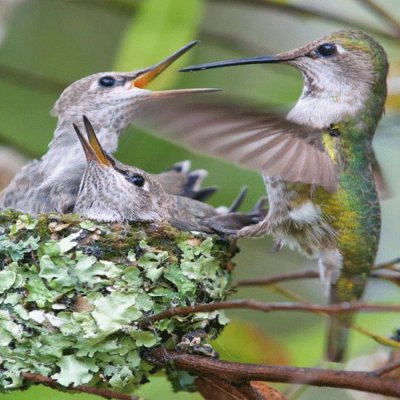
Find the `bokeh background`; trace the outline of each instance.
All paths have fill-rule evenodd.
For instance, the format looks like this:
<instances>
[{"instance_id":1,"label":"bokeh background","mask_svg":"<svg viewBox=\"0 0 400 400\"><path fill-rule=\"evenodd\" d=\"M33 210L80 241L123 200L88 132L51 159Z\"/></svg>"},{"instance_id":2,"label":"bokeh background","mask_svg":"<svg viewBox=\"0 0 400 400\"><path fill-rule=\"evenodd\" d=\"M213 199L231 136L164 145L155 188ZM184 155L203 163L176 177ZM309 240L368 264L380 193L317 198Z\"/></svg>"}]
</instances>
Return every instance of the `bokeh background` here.
<instances>
[{"instance_id":1,"label":"bokeh background","mask_svg":"<svg viewBox=\"0 0 400 400\"><path fill-rule=\"evenodd\" d=\"M366 0L340 0L333 2L314 0L78 0L0 0L0 190L27 159L42 157L57 123L49 111L64 87L83 76L100 71L125 70L145 67L160 60L193 39L202 39L201 43L152 84L152 88L203 87L222 87L226 95L240 102L277 109L286 110L296 101L302 86L301 75L290 67L258 65L190 74L177 73L179 66L220 59L266 54L290 49L338 29L354 28L366 30L384 44L390 59L389 93L387 111L374 141L374 146L390 187L390 197L382 202L383 228L378 263L400 256L400 175L400 9L398 0L376 0L377 10ZM325 318L319 315L288 313L263 314L249 311L233 311L228 313L232 322L215 344L223 359L247 362L308 366L320 365L323 355ZM195 154L132 126L121 138L117 158L155 173L180 160L191 159L194 168L206 168L210 174L205 183L219 186L220 190L210 201L215 205L229 204L243 185L248 185L251 190L243 208L249 208L263 192L262 181L258 175L219 161ZM274 254L270 239L241 241L241 252L236 258L235 280L279 274L316 265L287 249ZM318 280L286 284L282 287L240 289L233 298L253 298L266 301L285 301L295 294L309 301L325 303ZM136 393L148 399L200 399L199 395L186 393L174 394L164 376L158 375ZM400 318L395 314L370 314L357 317L357 323L375 333L388 337L400 326ZM90 400L95 396L63 393L39 386L26 391L0 395L0 400L51 399ZM366 294L369 302L399 302L400 290L393 284L371 281ZM293 399L350 399L349 393L332 389L309 388L289 397ZM373 340L354 331L351 338L350 358L371 353L379 347ZM382 399L369 396L364 399Z\"/></svg>"}]
</instances>

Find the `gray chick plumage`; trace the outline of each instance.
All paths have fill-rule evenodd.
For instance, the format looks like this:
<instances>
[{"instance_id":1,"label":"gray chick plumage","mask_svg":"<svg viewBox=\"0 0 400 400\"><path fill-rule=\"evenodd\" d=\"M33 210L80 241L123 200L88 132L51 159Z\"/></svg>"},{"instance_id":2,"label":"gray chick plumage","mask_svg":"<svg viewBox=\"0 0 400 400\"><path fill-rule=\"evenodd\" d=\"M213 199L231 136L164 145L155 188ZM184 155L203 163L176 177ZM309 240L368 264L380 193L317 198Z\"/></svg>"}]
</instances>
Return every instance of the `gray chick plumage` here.
<instances>
[{"instance_id":1,"label":"gray chick plumage","mask_svg":"<svg viewBox=\"0 0 400 400\"><path fill-rule=\"evenodd\" d=\"M148 68L124 73L111 72L94 74L76 81L66 88L54 106L53 113L59 120L47 153L39 160L35 160L26 165L14 178L7 188L0 195L0 207L17 209L25 212L34 213L55 211L65 213L73 209L86 162L75 134L72 128L73 121L80 121L82 114L87 115L94 123L98 137L107 153L112 153L117 149L119 136L134 120L142 104L159 99L184 94L207 91L207 89L196 89L157 91L147 90L143 87L197 43L193 41L158 64ZM175 166L171 171L155 176L164 186L167 191L202 199L213 192L212 187L198 193L201 182L205 175L204 172L195 171L190 175L187 170Z\"/></svg>"}]
</instances>

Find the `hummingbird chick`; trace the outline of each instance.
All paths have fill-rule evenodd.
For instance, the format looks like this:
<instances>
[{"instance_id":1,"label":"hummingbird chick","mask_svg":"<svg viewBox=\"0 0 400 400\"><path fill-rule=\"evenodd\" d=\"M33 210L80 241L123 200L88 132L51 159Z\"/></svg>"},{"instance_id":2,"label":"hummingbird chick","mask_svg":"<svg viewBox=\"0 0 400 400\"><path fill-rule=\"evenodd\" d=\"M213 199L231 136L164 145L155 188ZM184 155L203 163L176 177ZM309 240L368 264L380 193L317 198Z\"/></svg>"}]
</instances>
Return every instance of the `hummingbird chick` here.
<instances>
[{"instance_id":1,"label":"hummingbird chick","mask_svg":"<svg viewBox=\"0 0 400 400\"><path fill-rule=\"evenodd\" d=\"M154 177L142 170L133 166L128 166L108 157L99 142L93 128L88 119L84 115L83 119L89 143L83 136L78 127L74 124L75 131L83 148L87 163L80 186L74 210L78 215L103 222L145 222L160 223L165 221L178 228L183 230L213 233L235 232L250 224L254 224L263 219L266 213L263 200L249 213L232 212L229 210L221 213L211 206L190 198L168 194Z\"/></svg>"},{"instance_id":2,"label":"hummingbird chick","mask_svg":"<svg viewBox=\"0 0 400 400\"><path fill-rule=\"evenodd\" d=\"M258 224L244 228L238 235L255 236L271 234L279 245L285 245L308 257L317 259L325 292L330 294L330 303L350 302L359 300L363 293L378 250L381 221L379 201L373 174L379 172L371 143L378 123L382 116L386 97L387 57L381 45L367 34L357 31L341 31L333 33L299 48L275 55L217 62L187 67L182 71L195 71L228 66L271 63L293 66L301 72L304 86L300 98L285 118L270 114L221 105L201 105L179 111L187 118L173 119L174 111L159 114L152 122L156 127L165 117L169 120L164 127L170 137L195 149L239 164L263 173L269 200L269 212L265 219ZM331 317L328 350L328 359L339 362L344 356L347 332L353 315L349 313ZM190 119L197 121L191 130L186 129L190 124Z\"/></svg>"},{"instance_id":3,"label":"hummingbird chick","mask_svg":"<svg viewBox=\"0 0 400 400\"><path fill-rule=\"evenodd\" d=\"M53 113L59 120L47 153L39 160L35 160L26 165L14 178L0 196L0 207L17 209L29 213L36 213L56 211L64 213L73 209L86 162L71 124L84 114L90 117L94 124L103 147L109 153L116 151L120 134L133 122L143 104L165 98L169 99L183 95L213 91L217 89L190 89L155 91L146 90L145 87L166 68L198 43L193 41L159 63L145 69L128 72L108 72L94 74L76 81L66 88L54 106ZM169 173L164 173L159 176L161 182L167 191L200 199L204 199L213 192L214 188L200 189L201 182L207 173L200 171L190 173L176 165Z\"/></svg>"}]
</instances>

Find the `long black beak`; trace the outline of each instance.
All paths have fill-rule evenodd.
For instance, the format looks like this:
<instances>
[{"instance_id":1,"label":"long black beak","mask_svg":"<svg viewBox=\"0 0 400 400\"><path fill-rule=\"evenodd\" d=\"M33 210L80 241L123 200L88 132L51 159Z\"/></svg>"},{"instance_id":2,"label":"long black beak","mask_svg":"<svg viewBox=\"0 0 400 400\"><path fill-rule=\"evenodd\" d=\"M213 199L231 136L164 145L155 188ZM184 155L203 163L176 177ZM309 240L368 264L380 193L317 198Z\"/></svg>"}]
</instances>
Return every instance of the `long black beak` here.
<instances>
[{"instance_id":1,"label":"long black beak","mask_svg":"<svg viewBox=\"0 0 400 400\"><path fill-rule=\"evenodd\" d=\"M219 61L210 63L200 64L186 67L180 70L180 72L190 72L223 67L243 65L253 64L274 63L284 62L290 60L288 58L279 56L278 54L274 56L260 56L240 59L232 60Z\"/></svg>"}]
</instances>

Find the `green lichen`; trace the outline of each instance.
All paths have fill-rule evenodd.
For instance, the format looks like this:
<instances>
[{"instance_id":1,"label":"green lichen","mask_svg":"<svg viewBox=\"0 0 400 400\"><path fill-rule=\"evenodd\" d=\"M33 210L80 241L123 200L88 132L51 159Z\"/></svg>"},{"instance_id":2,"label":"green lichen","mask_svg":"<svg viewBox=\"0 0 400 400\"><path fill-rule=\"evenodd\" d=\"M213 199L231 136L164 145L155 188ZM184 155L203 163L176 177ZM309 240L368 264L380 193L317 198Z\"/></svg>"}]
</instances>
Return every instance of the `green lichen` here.
<instances>
[{"instance_id":1,"label":"green lichen","mask_svg":"<svg viewBox=\"0 0 400 400\"><path fill-rule=\"evenodd\" d=\"M155 368L142 357L148 350L156 347L175 348L184 335L191 331L206 330L208 337L215 337L227 321L221 312L204 313L161 320L143 328L139 328L139 318L164 311L172 306L184 306L217 301L225 298L229 290L230 276L230 260L237 250L234 243L215 236L185 233L168 226L102 224L82 220L77 216L42 215L35 217L9 210L0 213L0 392L25 387L23 372L31 372L51 377L63 386L91 385L108 387L119 390L131 390L146 381L146 377ZM178 375L177 380L188 381Z\"/></svg>"}]
</instances>

